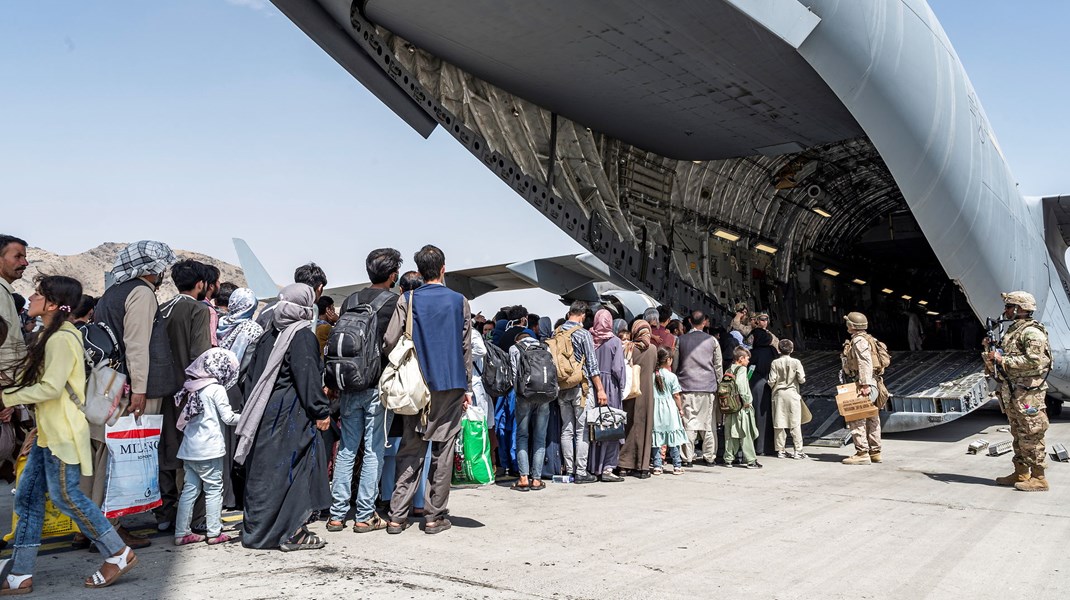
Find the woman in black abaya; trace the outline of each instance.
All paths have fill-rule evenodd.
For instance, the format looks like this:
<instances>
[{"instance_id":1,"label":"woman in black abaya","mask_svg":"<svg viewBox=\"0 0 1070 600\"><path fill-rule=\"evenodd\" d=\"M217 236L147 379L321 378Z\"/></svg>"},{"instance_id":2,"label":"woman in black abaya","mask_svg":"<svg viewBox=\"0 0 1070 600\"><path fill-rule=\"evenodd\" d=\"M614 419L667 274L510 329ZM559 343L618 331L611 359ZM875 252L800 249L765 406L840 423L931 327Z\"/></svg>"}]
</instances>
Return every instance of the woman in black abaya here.
<instances>
[{"instance_id":1,"label":"woman in black abaya","mask_svg":"<svg viewBox=\"0 0 1070 600\"><path fill-rule=\"evenodd\" d=\"M314 292L305 284L292 284L281 291L273 316L273 326L257 340L245 389L246 402L237 429L238 441L235 460L245 465L246 483L244 494L244 529L241 539L245 547L258 549L279 548L284 551L323 548L324 542L304 527L312 512L328 508L331 502L327 471L326 451L319 431L329 427L329 402L322 388L322 364L317 340L312 328Z\"/></svg>"}]
</instances>

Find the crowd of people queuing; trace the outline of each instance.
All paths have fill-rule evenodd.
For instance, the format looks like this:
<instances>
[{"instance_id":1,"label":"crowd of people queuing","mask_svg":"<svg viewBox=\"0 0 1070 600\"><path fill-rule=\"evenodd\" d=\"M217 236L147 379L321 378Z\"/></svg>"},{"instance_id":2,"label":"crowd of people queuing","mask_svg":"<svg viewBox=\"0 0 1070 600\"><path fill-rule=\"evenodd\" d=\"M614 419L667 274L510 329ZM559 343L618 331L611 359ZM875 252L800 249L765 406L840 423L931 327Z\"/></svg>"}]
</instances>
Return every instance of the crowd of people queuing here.
<instances>
[{"instance_id":1,"label":"crowd of people queuing","mask_svg":"<svg viewBox=\"0 0 1070 600\"><path fill-rule=\"evenodd\" d=\"M26 241L0 235L0 369L5 471L9 476L23 440L29 436L27 460L18 479L13 556L0 567L0 592L29 591L41 536L45 495L80 528L74 544L104 553L104 565L84 582L87 587L107 587L138 562L133 551L152 543L102 515L108 455L101 427L90 426L81 411L86 383L84 341L92 324L104 324L117 339L116 367L129 378L122 410L133 416L163 415L158 453L161 505L153 511L159 530L173 532L173 544L222 543L238 537L245 547L290 551L322 548L326 542L306 525L324 518L327 532L352 531L400 534L420 515L428 535L451 528L448 505L456 441L466 409L475 405L487 416L499 476L520 492L544 490L550 477L582 484L682 473L692 465L759 467L758 455L802 458L800 387L806 378L790 340L778 340L768 330L768 314L750 315L742 304L726 330L697 309L679 320L663 305L627 322L607 310L576 300L556 323L518 306L505 307L491 319L471 314L466 298L444 286L445 256L437 247L426 245L414 255L416 270L403 273L401 253L391 248L372 250L365 264L371 284L338 304L323 293L328 281L323 270L311 262L296 269L293 281L264 309L251 289L220 281L219 269L193 260L179 260L163 242L143 241L125 247L114 261L112 284L99 299L84 295L79 280L60 276L40 277L25 309L17 305L12 285L27 267ZM430 404L416 415L395 415L383 406L378 385L349 386L353 371L336 358L346 340L342 330L370 339L371 364L361 367L378 375L394 358L391 350L411 343L430 397ZM492 397L484 377L499 349L509 359L511 391ZM622 434L599 439L588 424L601 418L601 411L627 415ZM550 392L532 379L530 365L546 356L557 375ZM721 414L717 386L734 385L743 404L737 412ZM220 514L224 508L243 510L240 536L223 531ZM166 275L179 292L160 303L156 293ZM785 452L787 432L793 437L794 453Z\"/></svg>"}]
</instances>

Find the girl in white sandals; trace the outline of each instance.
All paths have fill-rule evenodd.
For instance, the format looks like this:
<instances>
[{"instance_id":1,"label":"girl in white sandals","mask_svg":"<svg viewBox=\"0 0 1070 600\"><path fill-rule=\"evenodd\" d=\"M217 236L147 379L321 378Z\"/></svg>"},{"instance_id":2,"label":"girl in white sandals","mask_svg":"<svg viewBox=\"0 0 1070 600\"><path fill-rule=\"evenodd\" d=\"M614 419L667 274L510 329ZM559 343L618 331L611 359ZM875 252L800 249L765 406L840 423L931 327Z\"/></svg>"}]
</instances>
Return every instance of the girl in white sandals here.
<instances>
[{"instance_id":1,"label":"girl in white sandals","mask_svg":"<svg viewBox=\"0 0 1070 600\"><path fill-rule=\"evenodd\" d=\"M15 499L15 511L19 518L14 534L12 558L0 562L0 595L20 595L32 592L34 569L42 532L46 493L61 512L71 517L79 528L108 557L98 571L84 581L85 587L107 587L137 564L137 558L94 504L79 489L80 475L92 475L93 455L90 446L89 425L76 403L84 403L85 377L82 335L68 320L72 308L81 300L82 286L78 281L67 277L53 276L39 279L37 290L29 299L29 316L43 318L44 328L28 349L24 359L13 366L14 384L4 389L0 398L6 406L31 405L36 408L37 438L20 476ZM5 371L13 367L2 365Z\"/></svg>"}]
</instances>

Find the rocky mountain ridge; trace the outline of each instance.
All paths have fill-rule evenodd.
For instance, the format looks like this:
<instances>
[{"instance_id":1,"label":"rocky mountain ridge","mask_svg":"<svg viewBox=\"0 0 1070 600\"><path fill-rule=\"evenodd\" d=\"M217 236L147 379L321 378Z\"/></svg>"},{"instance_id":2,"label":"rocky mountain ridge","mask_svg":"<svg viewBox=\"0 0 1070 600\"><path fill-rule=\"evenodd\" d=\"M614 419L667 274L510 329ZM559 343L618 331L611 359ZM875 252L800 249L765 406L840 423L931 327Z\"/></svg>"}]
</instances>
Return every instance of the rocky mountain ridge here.
<instances>
[{"instance_id":1,"label":"rocky mountain ridge","mask_svg":"<svg viewBox=\"0 0 1070 600\"><path fill-rule=\"evenodd\" d=\"M128 244L124 243L107 242L80 254L70 255L59 255L37 247L30 247L27 252L29 264L21 279L14 283L15 290L26 297L33 293L35 279L40 275L62 275L72 277L80 281L86 294L98 297L104 292L104 272L110 271L117 255ZM245 286L245 279L242 271L239 267L200 253L175 249L175 254L181 259L193 259L220 268L220 282L232 282L241 286ZM171 298L177 291L169 276L158 292L158 296L162 299Z\"/></svg>"}]
</instances>

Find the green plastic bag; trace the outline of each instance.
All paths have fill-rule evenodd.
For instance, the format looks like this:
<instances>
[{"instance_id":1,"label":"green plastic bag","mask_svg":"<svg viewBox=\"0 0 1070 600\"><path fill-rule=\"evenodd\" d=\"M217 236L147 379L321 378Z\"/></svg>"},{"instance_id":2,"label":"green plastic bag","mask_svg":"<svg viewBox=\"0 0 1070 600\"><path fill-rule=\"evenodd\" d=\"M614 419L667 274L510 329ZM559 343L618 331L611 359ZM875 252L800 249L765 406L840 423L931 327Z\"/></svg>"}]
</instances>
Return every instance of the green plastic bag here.
<instances>
[{"instance_id":1,"label":"green plastic bag","mask_svg":"<svg viewBox=\"0 0 1070 600\"><path fill-rule=\"evenodd\" d=\"M457 485L481 485L494 483L494 469L491 461L489 436L487 428L485 411L481 408L474 406L470 406L465 413L462 422L462 429L456 443L452 484Z\"/></svg>"}]
</instances>

